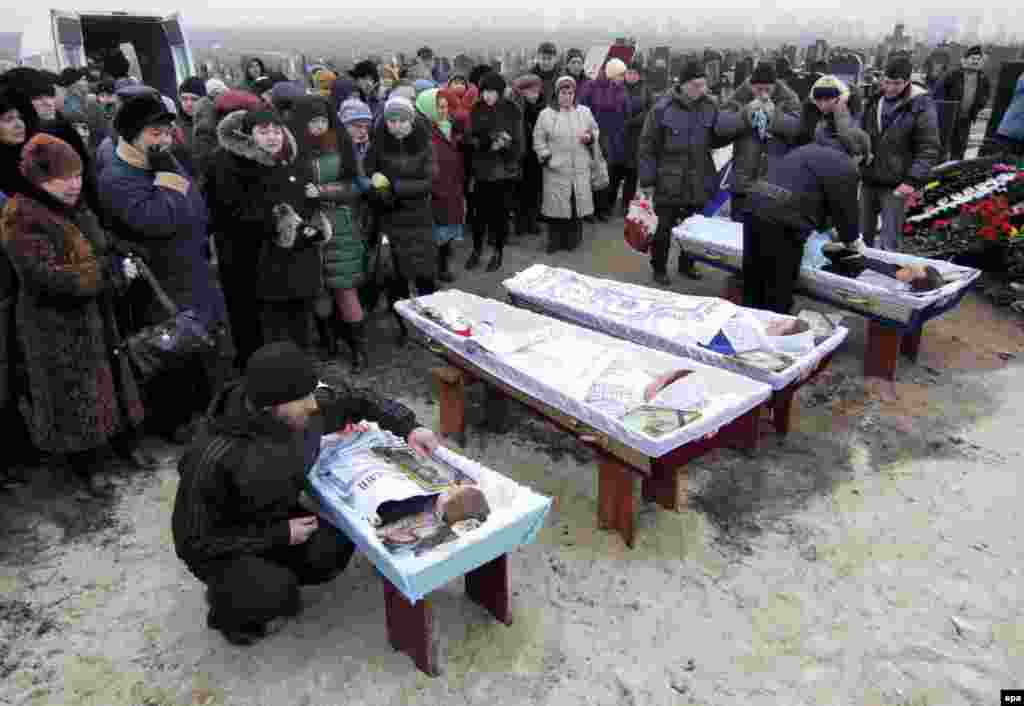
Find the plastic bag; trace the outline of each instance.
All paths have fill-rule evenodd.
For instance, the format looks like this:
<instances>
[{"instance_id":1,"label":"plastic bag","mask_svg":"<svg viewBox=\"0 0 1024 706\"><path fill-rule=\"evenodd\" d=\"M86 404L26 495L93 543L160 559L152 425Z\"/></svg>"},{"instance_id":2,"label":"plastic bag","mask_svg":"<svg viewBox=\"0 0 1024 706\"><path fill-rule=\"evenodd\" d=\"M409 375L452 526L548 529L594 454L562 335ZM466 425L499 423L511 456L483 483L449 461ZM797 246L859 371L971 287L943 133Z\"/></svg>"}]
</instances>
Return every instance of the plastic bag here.
<instances>
[{"instance_id":1,"label":"plastic bag","mask_svg":"<svg viewBox=\"0 0 1024 706\"><path fill-rule=\"evenodd\" d=\"M818 269L830 263L829 259L823 254L822 247L832 241L831 232L820 232L814 231L806 241L802 261L803 266Z\"/></svg>"},{"instance_id":2,"label":"plastic bag","mask_svg":"<svg viewBox=\"0 0 1024 706\"><path fill-rule=\"evenodd\" d=\"M642 254L648 254L655 234L658 228L658 219L655 213L652 201L638 196L631 201L625 220L624 229L624 240L629 247Z\"/></svg>"}]
</instances>

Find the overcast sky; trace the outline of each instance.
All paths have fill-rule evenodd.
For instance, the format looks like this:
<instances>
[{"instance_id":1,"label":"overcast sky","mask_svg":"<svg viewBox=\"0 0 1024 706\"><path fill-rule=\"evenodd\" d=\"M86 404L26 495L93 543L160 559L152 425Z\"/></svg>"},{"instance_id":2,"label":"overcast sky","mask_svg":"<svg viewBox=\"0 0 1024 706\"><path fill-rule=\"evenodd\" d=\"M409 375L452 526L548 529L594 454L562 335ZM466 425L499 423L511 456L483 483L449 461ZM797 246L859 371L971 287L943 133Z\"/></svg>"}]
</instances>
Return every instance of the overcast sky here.
<instances>
[{"instance_id":1,"label":"overcast sky","mask_svg":"<svg viewBox=\"0 0 1024 706\"><path fill-rule=\"evenodd\" d=\"M595 9L596 4L557 6L523 6L482 9L479 2L439 7L423 2L415 9L374 6L364 10L340 7L338 0L300 0L301 8L279 0L218 0L210 4L203 0L175 0L150 6L154 15L180 11L190 25L241 27L248 25L326 25L374 17L386 22L390 29L441 28L449 25L457 33L459 16L482 20L489 15L495 24L513 24L522 29L536 28L539 33L553 33L580 20L592 22L599 18L603 28L629 30L630 20L643 16L672 16L700 21L720 16L745 17L760 25L774 24L778 16L791 11L810 19L841 16L849 21L863 21L867 32L888 32L894 22L904 21L910 26L926 27L928 16L981 14L983 36L1006 24L1011 32L1024 31L1024 21L1016 3L1000 0L971 8L962 0L908 0L898 3L871 1L853 3L836 0L779 0L774 9L764 8L759 0L714 0L711 10L679 9L677 3L670 8L630 8L620 3L615 10ZM41 6L23 2L19 7L3 10L4 29L25 31L24 46L32 51L51 48L48 3ZM50 0L59 9L73 11L96 10L116 5L110 0L76 1Z\"/></svg>"}]
</instances>

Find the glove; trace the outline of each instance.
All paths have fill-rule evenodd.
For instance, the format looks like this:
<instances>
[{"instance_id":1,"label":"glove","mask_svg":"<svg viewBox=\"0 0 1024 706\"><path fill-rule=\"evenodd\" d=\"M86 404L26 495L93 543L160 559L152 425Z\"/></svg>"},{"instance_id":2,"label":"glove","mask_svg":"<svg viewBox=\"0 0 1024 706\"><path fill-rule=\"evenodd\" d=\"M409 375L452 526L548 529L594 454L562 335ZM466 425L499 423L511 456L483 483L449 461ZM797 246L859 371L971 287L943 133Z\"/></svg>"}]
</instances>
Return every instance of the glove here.
<instances>
[{"instance_id":1,"label":"glove","mask_svg":"<svg viewBox=\"0 0 1024 706\"><path fill-rule=\"evenodd\" d=\"M136 279L140 273L138 265L134 259L130 258L124 258L121 264L122 272L127 281L130 282Z\"/></svg>"},{"instance_id":2,"label":"glove","mask_svg":"<svg viewBox=\"0 0 1024 706\"><path fill-rule=\"evenodd\" d=\"M148 163L151 169L156 172L177 173L177 167L175 159L168 150L161 149L157 146L153 146L147 149L147 157Z\"/></svg>"},{"instance_id":3,"label":"glove","mask_svg":"<svg viewBox=\"0 0 1024 706\"><path fill-rule=\"evenodd\" d=\"M847 244L847 247L858 255L862 255L864 252L866 246L862 237L858 237L855 241Z\"/></svg>"},{"instance_id":4,"label":"glove","mask_svg":"<svg viewBox=\"0 0 1024 706\"><path fill-rule=\"evenodd\" d=\"M368 193L373 187L371 180L364 176L358 176L354 181L354 183L356 190L363 194Z\"/></svg>"},{"instance_id":5,"label":"glove","mask_svg":"<svg viewBox=\"0 0 1024 706\"><path fill-rule=\"evenodd\" d=\"M371 182L373 188L380 190L387 189L390 185L390 181L387 176L378 172L372 175Z\"/></svg>"},{"instance_id":6,"label":"glove","mask_svg":"<svg viewBox=\"0 0 1024 706\"><path fill-rule=\"evenodd\" d=\"M305 244L316 245L323 244L326 240L326 234L318 227L309 223L305 223L301 228L301 235Z\"/></svg>"}]
</instances>

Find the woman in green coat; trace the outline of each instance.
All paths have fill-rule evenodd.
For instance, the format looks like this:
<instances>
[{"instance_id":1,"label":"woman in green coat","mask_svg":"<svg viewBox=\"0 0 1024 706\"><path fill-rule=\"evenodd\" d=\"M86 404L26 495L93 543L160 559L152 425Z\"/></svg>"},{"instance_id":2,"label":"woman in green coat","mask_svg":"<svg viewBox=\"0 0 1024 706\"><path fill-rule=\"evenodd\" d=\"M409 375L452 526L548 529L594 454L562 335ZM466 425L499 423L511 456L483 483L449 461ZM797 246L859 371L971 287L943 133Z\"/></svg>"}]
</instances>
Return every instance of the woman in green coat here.
<instances>
[{"instance_id":1,"label":"woman in green coat","mask_svg":"<svg viewBox=\"0 0 1024 706\"><path fill-rule=\"evenodd\" d=\"M292 119L302 121L303 142L312 165L313 183L306 185L307 197L319 200L324 213L333 225L333 238L323 246L324 279L327 295L324 307L319 308L318 315L330 320L334 335L340 336L351 348L352 373L360 373L368 364L364 317L357 291L365 279L366 248L359 226L358 212L367 181L361 173L352 142L347 131L339 126L337 117L329 107L327 100L318 96L306 96L295 100Z\"/></svg>"}]
</instances>

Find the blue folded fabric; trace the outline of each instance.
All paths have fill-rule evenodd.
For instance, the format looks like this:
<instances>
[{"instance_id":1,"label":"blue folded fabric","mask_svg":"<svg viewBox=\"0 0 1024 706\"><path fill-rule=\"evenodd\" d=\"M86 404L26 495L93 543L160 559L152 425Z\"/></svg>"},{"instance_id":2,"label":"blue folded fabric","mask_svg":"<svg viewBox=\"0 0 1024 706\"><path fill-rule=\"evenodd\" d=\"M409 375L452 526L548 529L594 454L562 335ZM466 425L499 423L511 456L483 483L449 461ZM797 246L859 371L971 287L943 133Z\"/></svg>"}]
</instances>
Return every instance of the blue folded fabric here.
<instances>
[{"instance_id":1,"label":"blue folded fabric","mask_svg":"<svg viewBox=\"0 0 1024 706\"><path fill-rule=\"evenodd\" d=\"M735 350L732 346L727 337L720 330L713 339L707 344L700 344L703 348L728 356L732 356L736 354Z\"/></svg>"}]
</instances>

